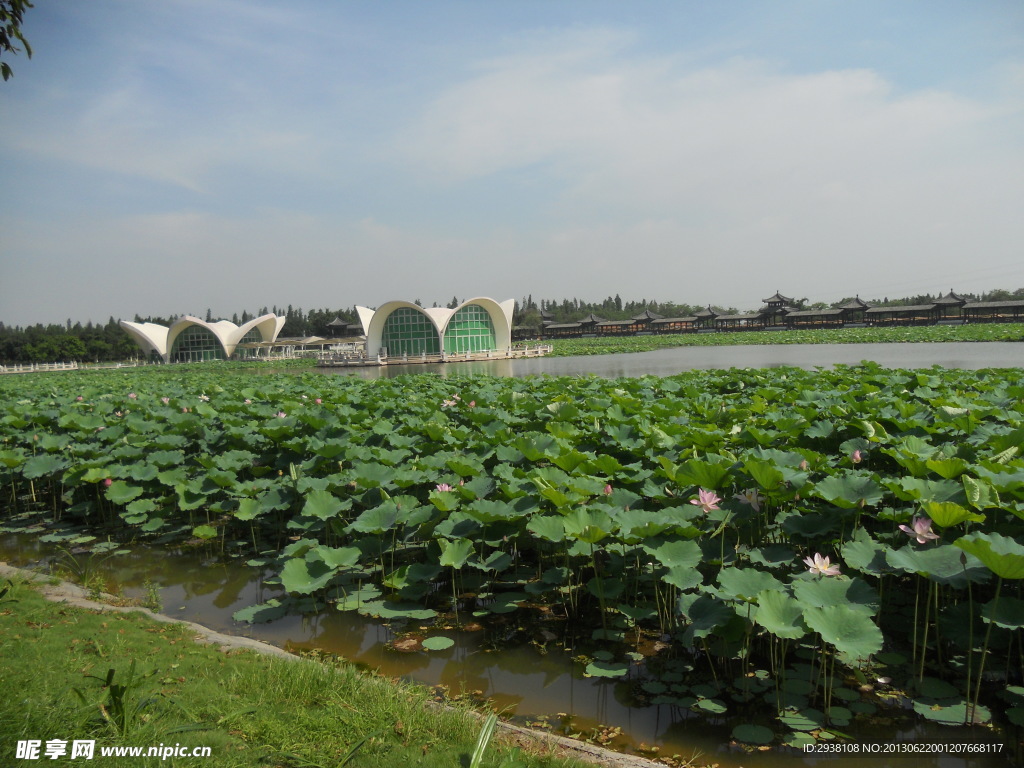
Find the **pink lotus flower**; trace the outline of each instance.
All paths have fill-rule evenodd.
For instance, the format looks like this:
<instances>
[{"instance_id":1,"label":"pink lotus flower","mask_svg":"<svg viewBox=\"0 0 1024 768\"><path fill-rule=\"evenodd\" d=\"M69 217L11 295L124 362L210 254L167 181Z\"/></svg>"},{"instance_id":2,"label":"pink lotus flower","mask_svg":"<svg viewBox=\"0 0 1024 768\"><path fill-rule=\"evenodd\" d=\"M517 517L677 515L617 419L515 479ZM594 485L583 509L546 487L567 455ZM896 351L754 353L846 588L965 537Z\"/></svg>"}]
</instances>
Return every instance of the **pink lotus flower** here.
<instances>
[{"instance_id":1,"label":"pink lotus flower","mask_svg":"<svg viewBox=\"0 0 1024 768\"><path fill-rule=\"evenodd\" d=\"M128 394L129 399L137 399L137 394L133 392L132 392Z\"/></svg>"},{"instance_id":2,"label":"pink lotus flower","mask_svg":"<svg viewBox=\"0 0 1024 768\"><path fill-rule=\"evenodd\" d=\"M924 544L932 540L936 540L941 537L931 530L932 521L926 517L914 517L912 524L913 528L901 524L898 528L912 538L915 538L919 544Z\"/></svg>"},{"instance_id":3,"label":"pink lotus flower","mask_svg":"<svg viewBox=\"0 0 1024 768\"><path fill-rule=\"evenodd\" d=\"M436 491L441 492L449 492L455 490L452 486L446 483L436 484Z\"/></svg>"},{"instance_id":4,"label":"pink lotus flower","mask_svg":"<svg viewBox=\"0 0 1024 768\"><path fill-rule=\"evenodd\" d=\"M764 498L756 488L750 488L735 495L734 498L739 501L752 507L755 512L759 512L761 508L761 504Z\"/></svg>"},{"instance_id":5,"label":"pink lotus flower","mask_svg":"<svg viewBox=\"0 0 1024 768\"><path fill-rule=\"evenodd\" d=\"M83 396L79 396L75 399L79 402L83 401Z\"/></svg>"},{"instance_id":6,"label":"pink lotus flower","mask_svg":"<svg viewBox=\"0 0 1024 768\"><path fill-rule=\"evenodd\" d=\"M457 403L457 401L453 399L447 399L442 402L442 408L447 408L454 407Z\"/></svg>"},{"instance_id":7,"label":"pink lotus flower","mask_svg":"<svg viewBox=\"0 0 1024 768\"><path fill-rule=\"evenodd\" d=\"M850 457L851 463L857 464L864 460L867 457L859 450L854 450Z\"/></svg>"},{"instance_id":8,"label":"pink lotus flower","mask_svg":"<svg viewBox=\"0 0 1024 768\"><path fill-rule=\"evenodd\" d=\"M698 498L689 500L691 504L700 506L704 513L709 513L710 511L720 509L718 503L723 500L713 491L708 491L701 488L698 491Z\"/></svg>"},{"instance_id":9,"label":"pink lotus flower","mask_svg":"<svg viewBox=\"0 0 1024 768\"><path fill-rule=\"evenodd\" d=\"M190 412L188 407L182 407L182 412L185 413L186 413Z\"/></svg>"},{"instance_id":10,"label":"pink lotus flower","mask_svg":"<svg viewBox=\"0 0 1024 768\"><path fill-rule=\"evenodd\" d=\"M247 399L244 400L244 403L247 404L247 405L252 403L252 400L247 398Z\"/></svg>"},{"instance_id":11,"label":"pink lotus flower","mask_svg":"<svg viewBox=\"0 0 1024 768\"><path fill-rule=\"evenodd\" d=\"M166 397L161 397L161 399L162 403L166 405L170 403L170 398L165 396Z\"/></svg>"},{"instance_id":12,"label":"pink lotus flower","mask_svg":"<svg viewBox=\"0 0 1024 768\"><path fill-rule=\"evenodd\" d=\"M468 405L469 408L475 408L476 405L475 400L471 400Z\"/></svg>"},{"instance_id":13,"label":"pink lotus flower","mask_svg":"<svg viewBox=\"0 0 1024 768\"><path fill-rule=\"evenodd\" d=\"M113 482L111 478L106 478L104 481L104 485L105 487L109 487L113 484L111 483Z\"/></svg>"},{"instance_id":14,"label":"pink lotus flower","mask_svg":"<svg viewBox=\"0 0 1024 768\"><path fill-rule=\"evenodd\" d=\"M611 495L613 491L611 484L606 484L603 490L604 495Z\"/></svg>"},{"instance_id":15,"label":"pink lotus flower","mask_svg":"<svg viewBox=\"0 0 1024 768\"><path fill-rule=\"evenodd\" d=\"M277 418L286 418L286 413L282 411L279 411L276 415Z\"/></svg>"},{"instance_id":16,"label":"pink lotus flower","mask_svg":"<svg viewBox=\"0 0 1024 768\"><path fill-rule=\"evenodd\" d=\"M316 404L322 404L322 399L320 398L316 398L315 401Z\"/></svg>"},{"instance_id":17,"label":"pink lotus flower","mask_svg":"<svg viewBox=\"0 0 1024 768\"><path fill-rule=\"evenodd\" d=\"M840 570L838 566L830 564L830 558L819 553L815 553L813 557L804 558L803 562L808 566L810 573L815 575L830 576L840 576Z\"/></svg>"}]
</instances>

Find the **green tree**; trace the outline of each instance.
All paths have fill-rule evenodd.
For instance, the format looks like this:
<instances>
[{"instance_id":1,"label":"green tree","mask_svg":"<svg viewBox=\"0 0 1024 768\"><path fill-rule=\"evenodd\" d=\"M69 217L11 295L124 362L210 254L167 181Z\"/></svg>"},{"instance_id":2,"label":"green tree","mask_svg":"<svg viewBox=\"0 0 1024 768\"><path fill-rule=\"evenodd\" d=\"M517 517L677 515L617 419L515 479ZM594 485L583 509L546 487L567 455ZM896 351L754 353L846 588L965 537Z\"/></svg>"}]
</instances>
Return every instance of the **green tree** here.
<instances>
[{"instance_id":1,"label":"green tree","mask_svg":"<svg viewBox=\"0 0 1024 768\"><path fill-rule=\"evenodd\" d=\"M31 0L0 0L0 55L7 53L16 54L20 52L17 43L22 45L28 58L32 57L32 50L21 30L25 9L33 7ZM14 73L8 63L0 61L0 73L6 82Z\"/></svg>"}]
</instances>

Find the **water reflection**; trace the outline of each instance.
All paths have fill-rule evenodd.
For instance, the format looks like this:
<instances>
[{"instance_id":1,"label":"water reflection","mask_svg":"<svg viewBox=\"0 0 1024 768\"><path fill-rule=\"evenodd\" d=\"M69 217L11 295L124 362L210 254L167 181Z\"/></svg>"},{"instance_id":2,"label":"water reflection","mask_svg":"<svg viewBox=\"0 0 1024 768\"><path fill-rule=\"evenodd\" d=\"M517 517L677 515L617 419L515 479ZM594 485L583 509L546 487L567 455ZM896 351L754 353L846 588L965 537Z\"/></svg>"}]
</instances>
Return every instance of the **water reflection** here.
<instances>
[{"instance_id":1,"label":"water reflection","mask_svg":"<svg viewBox=\"0 0 1024 768\"><path fill-rule=\"evenodd\" d=\"M621 728L624 735L613 744L628 749L642 745L659 746L662 756L703 754L701 762L714 762L725 768L741 766L771 768L832 764L833 758L815 758L793 751L748 754L730 745L731 721L703 717L671 705L637 705L633 693L639 667L634 666L625 679L584 678L582 666L574 661L571 653L552 640L543 650L524 642L505 648L484 630L447 633L456 643L444 652L399 653L389 646L395 635L378 621L331 609L306 615L289 615L270 623L250 627L231 620L233 611L278 595L280 590L263 582L268 573L238 560L225 561L203 550L138 547L127 554L96 558L94 562L108 574L113 588L122 590L127 597L145 598L147 581L158 585L165 613L225 632L251 636L295 651L320 649L390 676L409 678L430 685L442 684L455 694L464 693L491 699L496 707L529 722L544 719L565 732L589 734L608 726ZM926 722L909 728L893 725L847 728L858 740L919 743L992 741L992 734L982 729L943 728ZM0 559L25 566L53 556L54 550L32 536L10 535L0 538ZM1013 745L1007 744L1004 756L914 756L910 765L937 768L993 768L1009 764ZM843 758L843 768L874 768L889 761L876 755L869 759Z\"/></svg>"}]
</instances>

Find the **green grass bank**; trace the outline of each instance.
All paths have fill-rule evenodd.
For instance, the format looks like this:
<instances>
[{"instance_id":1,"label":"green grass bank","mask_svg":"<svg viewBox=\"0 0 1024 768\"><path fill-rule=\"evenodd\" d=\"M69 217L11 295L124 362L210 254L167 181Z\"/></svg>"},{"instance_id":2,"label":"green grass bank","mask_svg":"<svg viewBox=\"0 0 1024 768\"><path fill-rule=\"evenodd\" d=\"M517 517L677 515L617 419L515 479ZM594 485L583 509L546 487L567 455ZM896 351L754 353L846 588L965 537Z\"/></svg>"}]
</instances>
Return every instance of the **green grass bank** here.
<instances>
[{"instance_id":1,"label":"green grass bank","mask_svg":"<svg viewBox=\"0 0 1024 768\"><path fill-rule=\"evenodd\" d=\"M1024 323L1005 324L905 327L889 328L878 327L837 329L815 329L784 331L759 331L700 333L621 337L606 337L571 339L554 339L544 342L553 345L552 356L572 356L642 352L684 346L724 346L747 345L887 343L978 342L992 341L1015 342L1024 341Z\"/></svg>"},{"instance_id":2,"label":"green grass bank","mask_svg":"<svg viewBox=\"0 0 1024 768\"><path fill-rule=\"evenodd\" d=\"M466 709L435 706L427 689L364 673L338 660L290 660L196 643L195 633L186 625L157 623L141 612L105 613L48 601L25 581L16 579L0 585L0 644L0 761L4 766L71 765L90 761L70 758L74 740L95 740L95 759L103 766L175 765L288 767L311 766L471 766L483 722ZM498 734L490 742L479 765L494 768L568 768L582 763L555 757L548 747L514 745L508 735ZM209 747L209 757L101 757L102 747L159 746L190 753L196 747ZM41 741L38 759L16 759L18 741ZM67 741L67 754L51 760L45 753L47 740Z\"/></svg>"}]
</instances>

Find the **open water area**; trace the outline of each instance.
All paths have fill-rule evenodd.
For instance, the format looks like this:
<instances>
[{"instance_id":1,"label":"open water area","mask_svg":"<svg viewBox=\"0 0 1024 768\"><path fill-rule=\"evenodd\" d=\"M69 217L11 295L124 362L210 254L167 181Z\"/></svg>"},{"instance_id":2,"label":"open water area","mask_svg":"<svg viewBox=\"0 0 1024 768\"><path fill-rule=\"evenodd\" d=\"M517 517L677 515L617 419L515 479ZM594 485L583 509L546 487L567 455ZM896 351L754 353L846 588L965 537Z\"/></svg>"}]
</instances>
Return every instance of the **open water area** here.
<instances>
[{"instance_id":1,"label":"open water area","mask_svg":"<svg viewBox=\"0 0 1024 768\"><path fill-rule=\"evenodd\" d=\"M595 375L608 378L631 377L647 375L667 376L690 370L742 368L773 368L790 366L808 369L857 364L863 361L872 361L889 368L929 368L935 365L947 368L976 369L995 367L1024 367L1024 343L1008 342L952 342L948 343L898 343L864 344L752 345L693 347L678 347L646 352L567 357L550 357L419 365L393 365L358 368L321 369L325 374L353 375L365 378L391 377L413 373L433 372L444 376L459 375L529 376L538 375L563 376Z\"/></svg>"},{"instance_id":2,"label":"open water area","mask_svg":"<svg viewBox=\"0 0 1024 768\"><path fill-rule=\"evenodd\" d=\"M390 645L397 636L382 622L331 608L251 626L233 621L233 612L279 595L279 588L264 582L270 573L206 549L135 546L130 553L96 559L114 587L129 597L144 598L147 580L158 587L165 615L193 621L223 632L248 635L294 651L318 650L342 657L371 670L486 699L521 723L543 723L560 733L607 736L611 747L651 755L643 747L657 747L659 755L694 758L694 765L716 764L724 768L840 765L849 768L873 768L888 764L942 768L992 768L1014 764L1022 757L1009 732L979 727L946 727L907 716L906 706L897 700L868 719L856 720L844 730L851 751L862 745L937 745L933 754L810 755L788 748L750 753L729 742L732 728L741 722L733 716L707 717L670 705L637 700L635 672L621 679L586 678L559 626L522 625L514 613L503 623L446 633L456 644L444 651L400 653ZM506 376L555 375L618 377L673 374L692 369L795 366L810 369L870 360L891 368L979 368L1024 367L1024 343L957 343L949 344L806 345L679 348L633 354L328 370L323 375L353 375L365 378L432 372L448 375L479 374ZM13 534L0 537L0 560L28 567L53 557L54 549L34 537ZM996 750L1001 743L1002 751L970 755L970 748ZM515 635L517 643L501 642Z\"/></svg>"}]
</instances>

